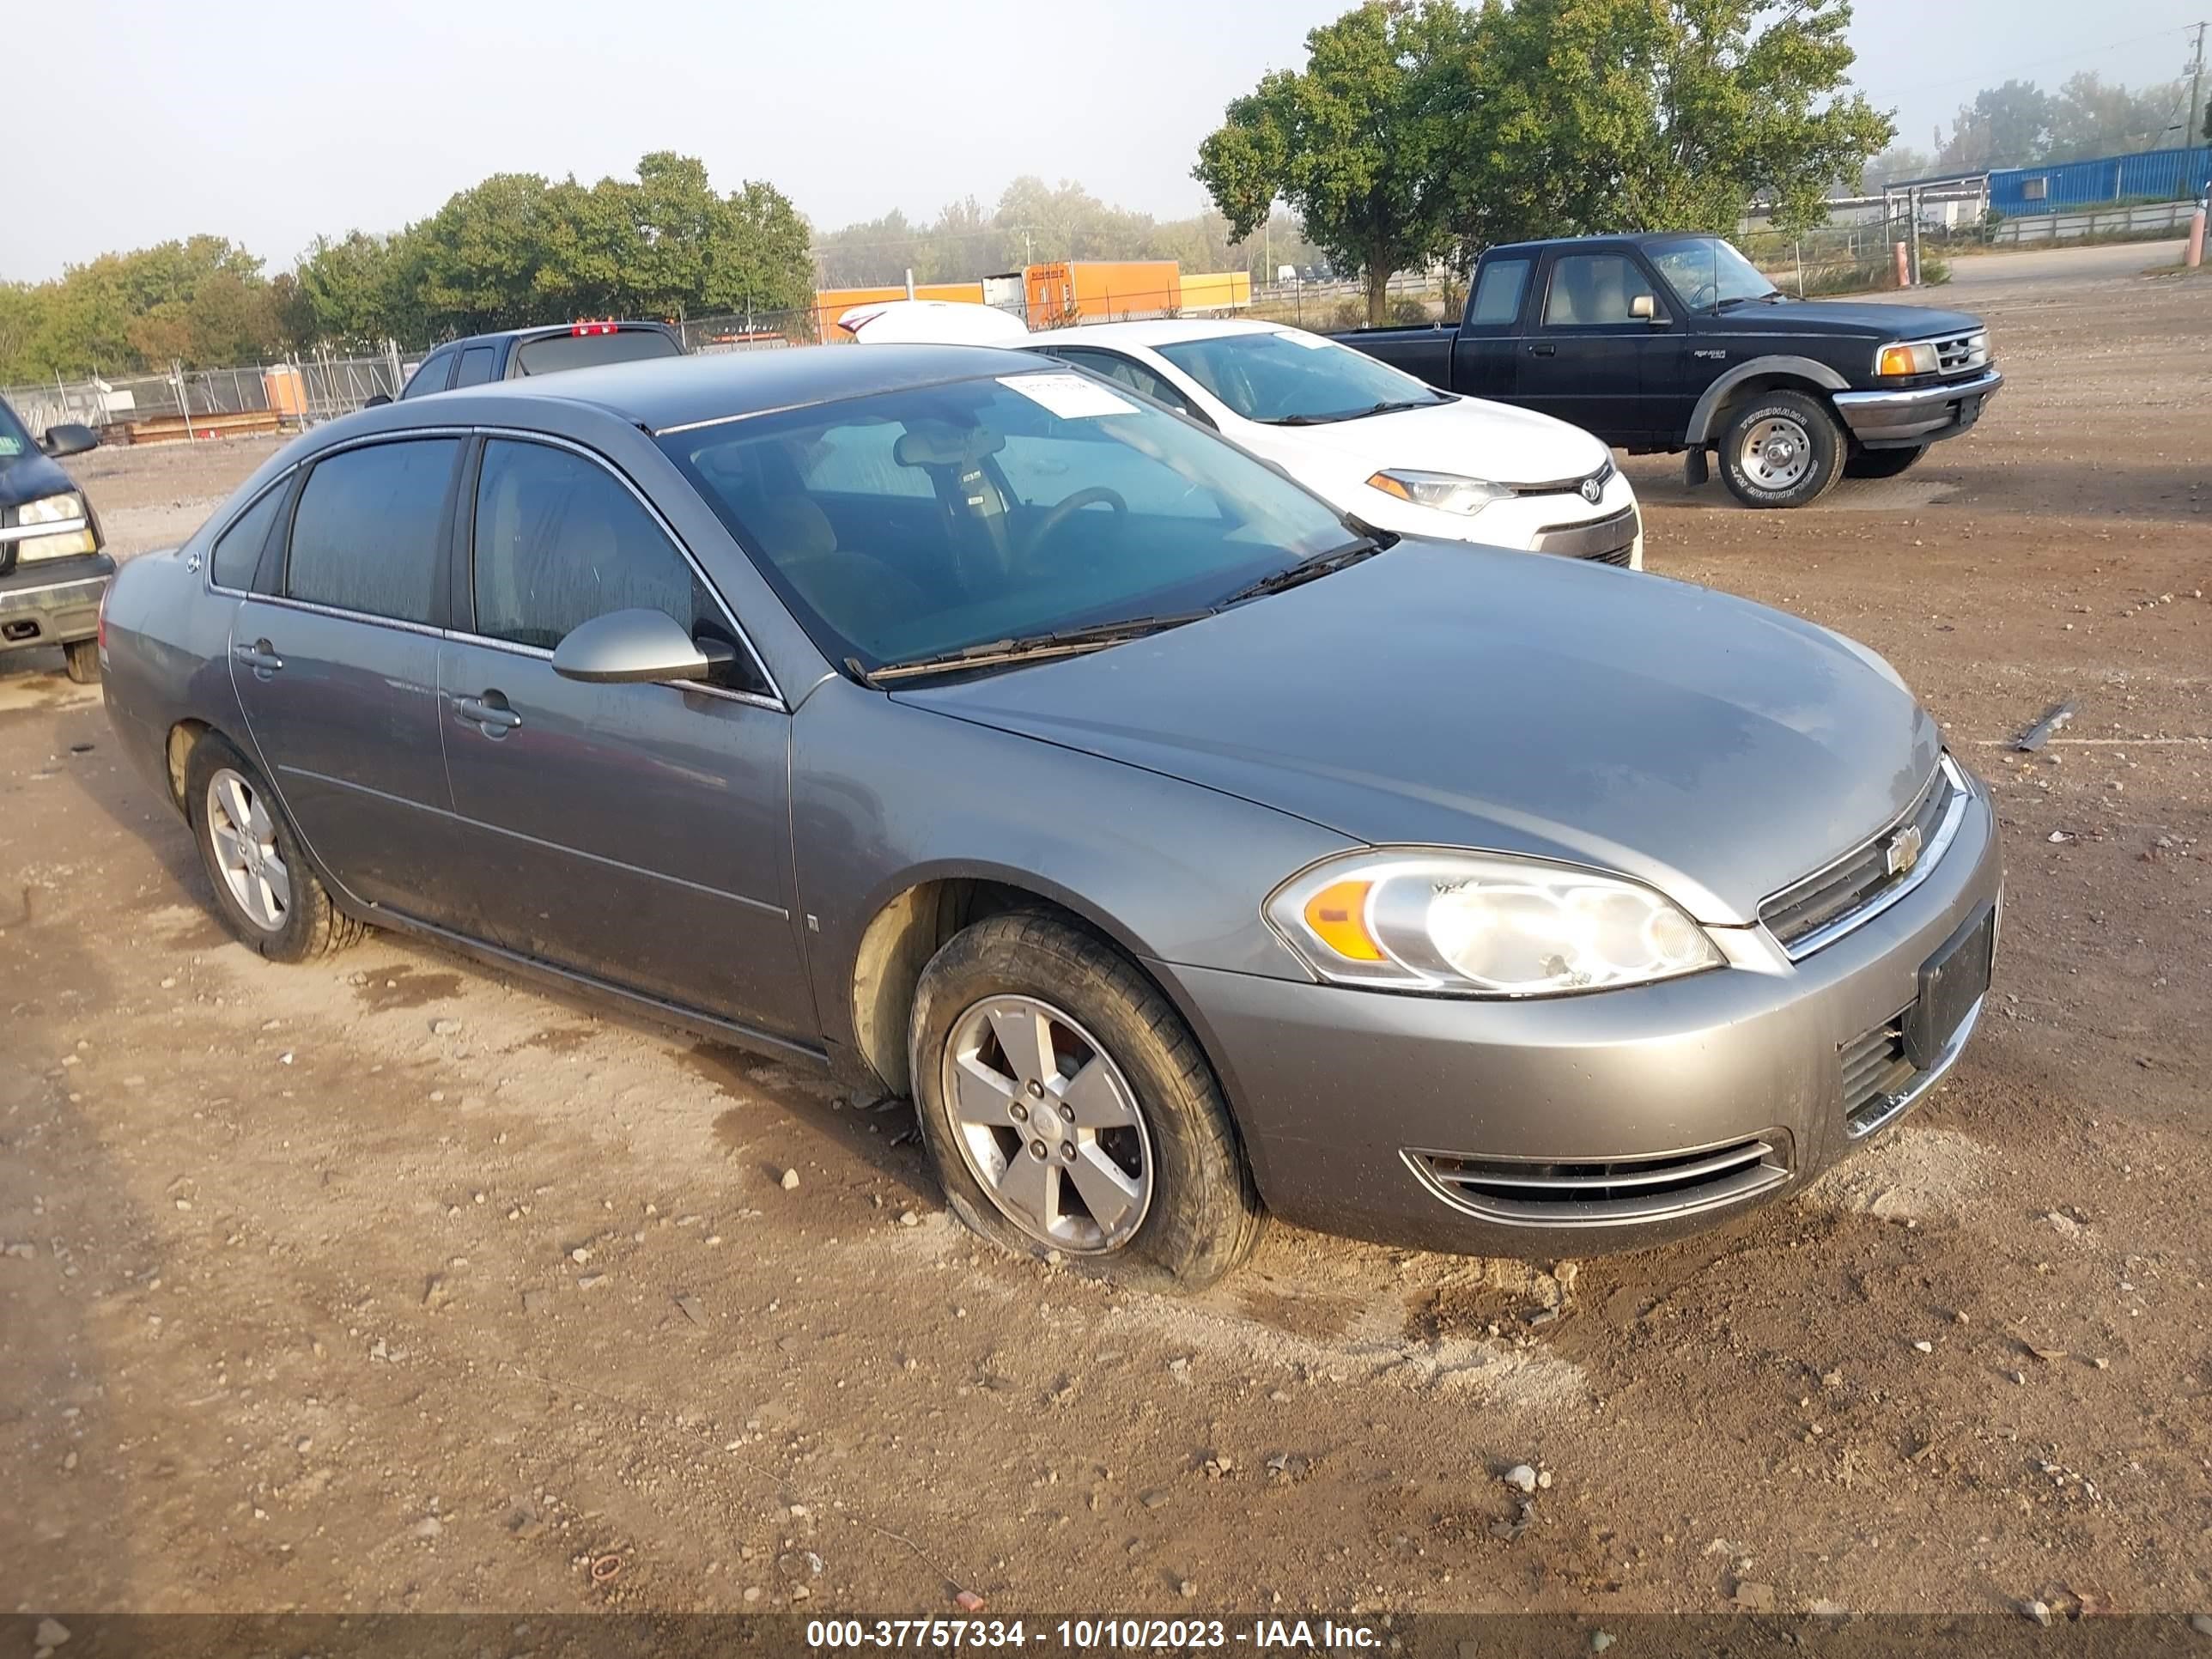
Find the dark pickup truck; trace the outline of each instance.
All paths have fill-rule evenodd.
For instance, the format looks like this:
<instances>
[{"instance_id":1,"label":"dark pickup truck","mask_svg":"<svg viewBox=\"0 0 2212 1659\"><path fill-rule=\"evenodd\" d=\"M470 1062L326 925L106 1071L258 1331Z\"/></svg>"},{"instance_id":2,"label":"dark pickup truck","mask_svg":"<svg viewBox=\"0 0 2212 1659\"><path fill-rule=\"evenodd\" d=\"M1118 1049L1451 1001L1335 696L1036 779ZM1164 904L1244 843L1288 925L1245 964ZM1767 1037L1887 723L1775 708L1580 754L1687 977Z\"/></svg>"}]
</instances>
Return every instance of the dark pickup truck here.
<instances>
[{"instance_id":1,"label":"dark pickup truck","mask_svg":"<svg viewBox=\"0 0 2212 1659\"><path fill-rule=\"evenodd\" d=\"M2002 384L1978 317L1915 305L1796 301L1784 297L1733 245L1712 235L1650 234L1507 245L1489 249L1476 267L1463 319L1452 325L1360 330L1334 337L1445 390L1532 409L1581 426L1610 445L1635 453L1686 452L1688 482L1704 483L1711 449L1730 491L1751 507L1798 507L1817 499L1840 477L1887 477L1905 471L1931 443L1969 430Z\"/></svg>"},{"instance_id":2,"label":"dark pickup truck","mask_svg":"<svg viewBox=\"0 0 2212 1659\"><path fill-rule=\"evenodd\" d=\"M404 399L485 382L604 364L684 355L675 330L659 322L610 320L526 327L471 337L446 343L428 355L399 394Z\"/></svg>"}]
</instances>

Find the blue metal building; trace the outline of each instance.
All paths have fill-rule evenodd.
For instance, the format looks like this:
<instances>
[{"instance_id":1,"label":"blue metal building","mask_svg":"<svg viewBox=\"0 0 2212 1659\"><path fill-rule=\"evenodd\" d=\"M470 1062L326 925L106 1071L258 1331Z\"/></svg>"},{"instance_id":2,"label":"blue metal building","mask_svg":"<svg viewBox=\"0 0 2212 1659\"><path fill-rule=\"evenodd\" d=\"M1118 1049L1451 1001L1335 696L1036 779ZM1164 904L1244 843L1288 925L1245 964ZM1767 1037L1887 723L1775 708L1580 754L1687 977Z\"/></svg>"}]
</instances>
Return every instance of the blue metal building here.
<instances>
[{"instance_id":1,"label":"blue metal building","mask_svg":"<svg viewBox=\"0 0 2212 1659\"><path fill-rule=\"evenodd\" d=\"M2123 201L2174 201L2202 195L2212 173L2212 146L2147 151L2128 155L1991 171L1988 177L1990 205L2006 216L2021 216L2094 207Z\"/></svg>"}]
</instances>

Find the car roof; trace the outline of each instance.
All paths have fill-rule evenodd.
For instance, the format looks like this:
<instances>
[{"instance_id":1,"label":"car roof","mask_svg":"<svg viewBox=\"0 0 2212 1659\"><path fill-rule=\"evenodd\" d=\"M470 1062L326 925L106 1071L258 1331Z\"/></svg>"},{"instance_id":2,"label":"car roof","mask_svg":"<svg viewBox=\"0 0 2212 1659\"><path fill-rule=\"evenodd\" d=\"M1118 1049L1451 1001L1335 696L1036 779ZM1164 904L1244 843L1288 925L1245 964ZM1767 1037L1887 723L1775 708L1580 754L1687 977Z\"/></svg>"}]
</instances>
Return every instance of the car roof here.
<instances>
[{"instance_id":1,"label":"car roof","mask_svg":"<svg viewBox=\"0 0 2212 1659\"><path fill-rule=\"evenodd\" d=\"M1031 349L1087 343L1152 346L1234 335L1257 335L1291 331L1289 325L1248 319L1218 318L1212 319L1159 319L1088 324L1038 333Z\"/></svg>"},{"instance_id":2,"label":"car roof","mask_svg":"<svg viewBox=\"0 0 2212 1659\"><path fill-rule=\"evenodd\" d=\"M482 332L438 343L425 352L425 356L447 346L460 347L495 340L532 338L568 334L584 325L570 323L528 325ZM672 335L674 331L667 323L648 319L603 319L615 331L652 331Z\"/></svg>"},{"instance_id":3,"label":"car roof","mask_svg":"<svg viewBox=\"0 0 2212 1659\"><path fill-rule=\"evenodd\" d=\"M994 375L1037 372L1042 366L1032 352L971 345L885 345L866 347L824 345L697 355L576 368L550 376L490 382L428 398L413 405L434 415L438 398L459 395L525 401L554 401L596 406L653 433L764 412L816 405L900 390Z\"/></svg>"},{"instance_id":4,"label":"car roof","mask_svg":"<svg viewBox=\"0 0 2212 1659\"><path fill-rule=\"evenodd\" d=\"M1549 248L1582 245L1627 245L1640 247L1658 242L1680 240L1687 237L1709 237L1723 240L1717 232L1686 230L1600 234L1570 237L1547 238L1495 246L1486 250L1485 254L1532 254Z\"/></svg>"}]
</instances>

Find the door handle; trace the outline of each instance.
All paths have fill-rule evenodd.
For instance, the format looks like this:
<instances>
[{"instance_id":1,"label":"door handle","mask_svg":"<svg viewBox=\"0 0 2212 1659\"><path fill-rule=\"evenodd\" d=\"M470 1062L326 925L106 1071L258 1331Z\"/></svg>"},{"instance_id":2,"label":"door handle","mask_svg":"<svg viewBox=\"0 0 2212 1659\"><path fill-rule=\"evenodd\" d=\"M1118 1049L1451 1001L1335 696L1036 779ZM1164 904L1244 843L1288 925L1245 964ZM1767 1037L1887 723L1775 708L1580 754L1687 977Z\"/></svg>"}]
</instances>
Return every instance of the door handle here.
<instances>
[{"instance_id":1,"label":"door handle","mask_svg":"<svg viewBox=\"0 0 2212 1659\"><path fill-rule=\"evenodd\" d=\"M1534 343L1528 348L1532 356L1548 357L1555 356L1555 345L1549 343Z\"/></svg>"},{"instance_id":2,"label":"door handle","mask_svg":"<svg viewBox=\"0 0 2212 1659\"><path fill-rule=\"evenodd\" d=\"M232 652L234 659L250 667L258 678L266 679L285 665L268 639L261 637L250 645L234 643Z\"/></svg>"},{"instance_id":3,"label":"door handle","mask_svg":"<svg viewBox=\"0 0 2212 1659\"><path fill-rule=\"evenodd\" d=\"M477 726L488 737L498 738L522 724L522 717L507 707L503 695L496 690L489 690L481 696L458 696L453 704L457 717L465 723Z\"/></svg>"}]
</instances>

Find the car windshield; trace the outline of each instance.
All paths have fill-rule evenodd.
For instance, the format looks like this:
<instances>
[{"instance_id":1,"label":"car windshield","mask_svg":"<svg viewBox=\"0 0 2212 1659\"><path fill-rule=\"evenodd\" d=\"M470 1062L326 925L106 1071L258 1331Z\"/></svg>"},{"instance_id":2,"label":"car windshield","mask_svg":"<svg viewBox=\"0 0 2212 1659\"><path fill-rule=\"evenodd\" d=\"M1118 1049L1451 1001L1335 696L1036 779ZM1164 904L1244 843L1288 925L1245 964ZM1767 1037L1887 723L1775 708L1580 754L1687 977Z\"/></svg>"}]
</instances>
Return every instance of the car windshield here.
<instances>
[{"instance_id":1,"label":"car windshield","mask_svg":"<svg viewBox=\"0 0 2212 1659\"><path fill-rule=\"evenodd\" d=\"M1316 334L1285 331L1243 332L1171 343L1154 347L1161 356L1195 380L1241 417L1268 424L1307 424L1334 422L1393 409L1449 401L1425 383Z\"/></svg>"},{"instance_id":2,"label":"car windshield","mask_svg":"<svg viewBox=\"0 0 2212 1659\"><path fill-rule=\"evenodd\" d=\"M1355 538L1333 510L1255 459L1185 421L1072 370L1043 370L905 390L664 434L659 442L744 544L831 661L855 660L864 671L1041 635L1201 613L1262 577Z\"/></svg>"},{"instance_id":3,"label":"car windshield","mask_svg":"<svg viewBox=\"0 0 2212 1659\"><path fill-rule=\"evenodd\" d=\"M5 468L23 456L34 453L36 446L13 410L3 399L0 399L0 468Z\"/></svg>"},{"instance_id":4,"label":"car windshield","mask_svg":"<svg viewBox=\"0 0 2212 1659\"><path fill-rule=\"evenodd\" d=\"M1779 292L1735 246L1718 237L1696 237L1649 246L1646 253L1682 302L1693 310L1717 310L1729 304L1763 300Z\"/></svg>"}]
</instances>

